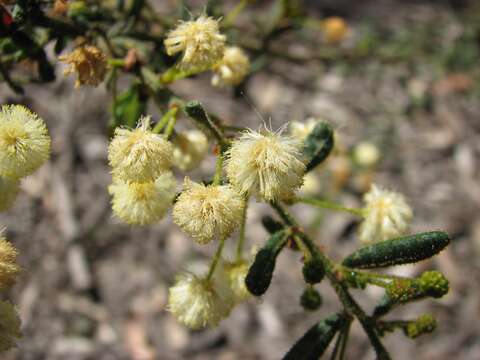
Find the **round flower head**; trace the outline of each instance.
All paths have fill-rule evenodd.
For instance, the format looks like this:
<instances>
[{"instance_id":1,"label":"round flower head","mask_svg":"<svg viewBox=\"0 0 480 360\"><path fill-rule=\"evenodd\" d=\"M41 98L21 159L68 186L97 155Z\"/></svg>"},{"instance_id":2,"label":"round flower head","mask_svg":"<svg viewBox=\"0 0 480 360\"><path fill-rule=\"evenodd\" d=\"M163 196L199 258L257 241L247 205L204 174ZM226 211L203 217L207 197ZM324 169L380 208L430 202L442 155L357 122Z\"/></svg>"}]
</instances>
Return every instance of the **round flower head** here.
<instances>
[{"instance_id":1,"label":"round flower head","mask_svg":"<svg viewBox=\"0 0 480 360\"><path fill-rule=\"evenodd\" d=\"M376 242L385 240L399 236L405 233L408 229L411 220L413 216L412 211L406 202L405 198L401 194L385 190L372 184L371 190L363 197L366 203L365 212L365 218L360 227L359 237L362 242Z\"/></svg>"},{"instance_id":2,"label":"round flower head","mask_svg":"<svg viewBox=\"0 0 480 360\"><path fill-rule=\"evenodd\" d=\"M222 60L212 68L215 73L212 79L212 84L215 86L236 85L241 83L250 70L250 62L248 57L242 49L238 47L227 47Z\"/></svg>"},{"instance_id":3,"label":"round flower head","mask_svg":"<svg viewBox=\"0 0 480 360\"><path fill-rule=\"evenodd\" d=\"M201 15L198 19L190 21L180 21L179 25L168 33L164 43L168 55L173 55L179 52L183 52L183 56L178 66L185 71L198 72L206 70L210 68L215 64L222 60L224 52L225 43L226 39L225 35L220 34L218 20Z\"/></svg>"},{"instance_id":4,"label":"round flower head","mask_svg":"<svg viewBox=\"0 0 480 360\"><path fill-rule=\"evenodd\" d=\"M4 301L0 301L0 352L2 352L10 349L16 345L16 340L21 337L20 326L20 319L14 306L10 302Z\"/></svg>"},{"instance_id":5,"label":"round flower head","mask_svg":"<svg viewBox=\"0 0 480 360\"><path fill-rule=\"evenodd\" d=\"M200 244L205 244L216 238L227 238L235 229L241 221L243 212L244 202L237 192L227 185L211 185L207 186L193 182L185 177L184 186L184 191L180 194L173 208L173 220L180 228Z\"/></svg>"},{"instance_id":6,"label":"round flower head","mask_svg":"<svg viewBox=\"0 0 480 360\"><path fill-rule=\"evenodd\" d=\"M247 275L250 265L247 261L242 259L238 261L232 262L223 261L223 270L228 280L230 288L234 294L235 302L241 302L252 296L245 285L245 279Z\"/></svg>"},{"instance_id":7,"label":"round flower head","mask_svg":"<svg viewBox=\"0 0 480 360\"><path fill-rule=\"evenodd\" d=\"M98 86L104 79L107 72L107 59L103 52L95 46L84 46L78 48L66 55L59 56L59 60L70 65L70 67L64 71L65 76L73 73L77 73L77 79L75 85L76 89L82 85Z\"/></svg>"},{"instance_id":8,"label":"round flower head","mask_svg":"<svg viewBox=\"0 0 480 360\"><path fill-rule=\"evenodd\" d=\"M3 237L0 234L0 289L4 289L10 286L15 282L15 278L20 271L20 268L16 262L16 258L18 253L14 246L10 243Z\"/></svg>"},{"instance_id":9,"label":"round flower head","mask_svg":"<svg viewBox=\"0 0 480 360\"><path fill-rule=\"evenodd\" d=\"M153 181L162 173L171 167L173 155L173 146L162 135L154 134L150 131L150 117L141 117L139 127L133 130L118 128L115 131L115 135L109 146L108 153L109 162L112 167L112 173L114 177L125 181L136 182L144 182Z\"/></svg>"},{"instance_id":10,"label":"round flower head","mask_svg":"<svg viewBox=\"0 0 480 360\"><path fill-rule=\"evenodd\" d=\"M248 129L238 140L234 141L227 154L226 167L227 176L236 189L242 194L256 195L268 201L287 198L302 185L305 166L301 159L301 153L302 143L296 139L266 130L263 134Z\"/></svg>"},{"instance_id":11,"label":"round flower head","mask_svg":"<svg viewBox=\"0 0 480 360\"><path fill-rule=\"evenodd\" d=\"M38 115L19 105L3 105L0 111L0 176L15 178L20 178L31 174L35 171L48 159L50 151L50 139L44 121Z\"/></svg>"},{"instance_id":12,"label":"round flower head","mask_svg":"<svg viewBox=\"0 0 480 360\"><path fill-rule=\"evenodd\" d=\"M0 176L0 212L8 209L14 202L19 191L19 187L20 181L17 179L13 179Z\"/></svg>"},{"instance_id":13,"label":"round flower head","mask_svg":"<svg viewBox=\"0 0 480 360\"><path fill-rule=\"evenodd\" d=\"M182 323L192 329L197 329L207 326L216 326L222 319L227 317L233 307L233 295L223 274L221 274L218 268L213 279L202 279L191 273L185 272L177 275L175 284L169 289L168 310Z\"/></svg>"},{"instance_id":14,"label":"round flower head","mask_svg":"<svg viewBox=\"0 0 480 360\"><path fill-rule=\"evenodd\" d=\"M349 32L348 26L344 20L340 17L332 16L325 19L322 25L323 28L325 41L329 44L337 44L341 42Z\"/></svg>"},{"instance_id":15,"label":"round flower head","mask_svg":"<svg viewBox=\"0 0 480 360\"><path fill-rule=\"evenodd\" d=\"M361 142L354 148L353 156L355 160L358 164L362 166L369 167L374 166L378 162L380 158L380 154L379 150L376 145L370 142Z\"/></svg>"},{"instance_id":16,"label":"round flower head","mask_svg":"<svg viewBox=\"0 0 480 360\"><path fill-rule=\"evenodd\" d=\"M202 131L196 130L192 130L181 133L178 133L173 141L174 145L173 157L174 161L174 165L183 171L189 171L197 167L203 159L207 153L209 146L207 137Z\"/></svg>"},{"instance_id":17,"label":"round flower head","mask_svg":"<svg viewBox=\"0 0 480 360\"><path fill-rule=\"evenodd\" d=\"M304 122L292 121L289 126L289 131L291 136L296 139L303 141L305 140L317 124L318 120L314 118L309 118Z\"/></svg>"},{"instance_id":18,"label":"round flower head","mask_svg":"<svg viewBox=\"0 0 480 360\"><path fill-rule=\"evenodd\" d=\"M109 186L109 191L112 196L112 208L114 213L123 221L129 224L136 225L143 225L155 223L162 218L170 207L175 196L175 191L176 185L175 180L171 172L165 172L154 181L142 183L126 182L115 178L113 184Z\"/></svg>"}]
</instances>

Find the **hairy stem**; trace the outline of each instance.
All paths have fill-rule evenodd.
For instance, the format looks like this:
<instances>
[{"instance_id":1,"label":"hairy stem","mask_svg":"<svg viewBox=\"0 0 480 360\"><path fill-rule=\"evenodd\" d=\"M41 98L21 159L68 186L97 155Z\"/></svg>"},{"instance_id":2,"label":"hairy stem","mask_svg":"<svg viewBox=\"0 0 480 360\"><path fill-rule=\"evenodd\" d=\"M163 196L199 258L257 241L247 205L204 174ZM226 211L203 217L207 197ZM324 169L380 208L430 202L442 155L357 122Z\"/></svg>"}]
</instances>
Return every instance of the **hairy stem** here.
<instances>
[{"instance_id":1,"label":"hairy stem","mask_svg":"<svg viewBox=\"0 0 480 360\"><path fill-rule=\"evenodd\" d=\"M214 256L210 265L206 280L210 280L211 279L220 260L222 255L223 249L224 248L225 238L222 238L218 246Z\"/></svg>"}]
</instances>

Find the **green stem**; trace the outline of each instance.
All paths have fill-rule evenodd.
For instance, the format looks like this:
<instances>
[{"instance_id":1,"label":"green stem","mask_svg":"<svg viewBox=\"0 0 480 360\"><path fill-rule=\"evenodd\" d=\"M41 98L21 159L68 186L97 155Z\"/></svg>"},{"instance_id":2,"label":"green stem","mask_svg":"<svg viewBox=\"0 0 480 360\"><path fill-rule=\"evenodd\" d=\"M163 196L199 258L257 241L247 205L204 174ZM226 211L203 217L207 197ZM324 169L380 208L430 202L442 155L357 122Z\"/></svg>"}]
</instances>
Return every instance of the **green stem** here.
<instances>
[{"instance_id":1,"label":"green stem","mask_svg":"<svg viewBox=\"0 0 480 360\"><path fill-rule=\"evenodd\" d=\"M221 154L219 154L217 158L215 172L213 180L212 185L221 185L222 180L223 162L223 155Z\"/></svg>"},{"instance_id":2,"label":"green stem","mask_svg":"<svg viewBox=\"0 0 480 360\"><path fill-rule=\"evenodd\" d=\"M243 11L247 4L248 4L249 0L240 0L235 6L226 16L222 23L222 26L226 28L232 26L239 14Z\"/></svg>"},{"instance_id":3,"label":"green stem","mask_svg":"<svg viewBox=\"0 0 480 360\"><path fill-rule=\"evenodd\" d=\"M247 219L248 201L249 199L247 195L244 202L244 206L242 215L242 219L239 232L239 236L236 249L236 261L240 261L242 258L243 249L245 241L246 219Z\"/></svg>"},{"instance_id":4,"label":"green stem","mask_svg":"<svg viewBox=\"0 0 480 360\"><path fill-rule=\"evenodd\" d=\"M316 199L307 197L297 197L293 199L293 203L303 203L312 205L316 207L338 211L347 212L357 216L364 217L364 210L357 208L351 208L325 200Z\"/></svg>"},{"instance_id":5,"label":"green stem","mask_svg":"<svg viewBox=\"0 0 480 360\"><path fill-rule=\"evenodd\" d=\"M221 257L223 251L225 240L225 238L222 238L218 246L214 256L210 265L206 280L211 280L212 277Z\"/></svg>"},{"instance_id":6,"label":"green stem","mask_svg":"<svg viewBox=\"0 0 480 360\"><path fill-rule=\"evenodd\" d=\"M348 320L345 326L344 333L342 340L341 347L340 346L339 360L343 360L345 358L346 348L350 331L352 321L350 320L349 322Z\"/></svg>"},{"instance_id":7,"label":"green stem","mask_svg":"<svg viewBox=\"0 0 480 360\"><path fill-rule=\"evenodd\" d=\"M172 116L169 120L168 124L167 125L164 133L167 139L171 136L174 130L174 127L176 123L177 118L176 116Z\"/></svg>"},{"instance_id":8,"label":"green stem","mask_svg":"<svg viewBox=\"0 0 480 360\"><path fill-rule=\"evenodd\" d=\"M172 117L176 117L178 110L179 109L175 106L168 110L157 123L151 131L155 134L159 134L166 125L169 124L170 120Z\"/></svg>"}]
</instances>

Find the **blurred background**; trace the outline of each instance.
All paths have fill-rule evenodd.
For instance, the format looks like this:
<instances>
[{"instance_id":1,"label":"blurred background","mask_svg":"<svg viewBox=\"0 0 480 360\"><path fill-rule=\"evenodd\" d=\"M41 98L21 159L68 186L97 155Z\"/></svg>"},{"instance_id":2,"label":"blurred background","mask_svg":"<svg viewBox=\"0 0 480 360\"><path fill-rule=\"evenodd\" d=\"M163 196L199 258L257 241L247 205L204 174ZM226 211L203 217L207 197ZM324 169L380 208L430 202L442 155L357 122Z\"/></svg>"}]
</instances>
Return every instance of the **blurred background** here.
<instances>
[{"instance_id":1,"label":"blurred background","mask_svg":"<svg viewBox=\"0 0 480 360\"><path fill-rule=\"evenodd\" d=\"M174 83L173 90L187 100L197 100L232 125L258 128L262 123L255 109L276 129L288 122L317 118L331 122L337 131L337 145L334 155L310 179L302 191L360 207L363 194L373 182L404 194L415 211L412 231L445 230L453 237L452 245L432 260L392 269L391 273L414 276L427 269L441 270L450 281L451 292L439 301L427 300L394 311L392 318L414 317L427 311L438 317L438 330L412 341L399 332L387 335L384 340L394 359L480 359L480 261L480 157L480 7L478 1L322 0L305 2L311 25L279 36L271 42L261 68L243 84L244 98L238 90L213 88L207 73ZM279 359L312 324L338 309L337 299L326 282L318 286L325 302L319 310L308 314L298 303L302 291L300 255L285 250L280 256L271 287L265 296L236 307L231 316L216 328L193 332L180 324L165 310L169 286L178 270L201 267L214 250L214 244L203 247L194 244L168 218L153 226L137 227L126 226L112 216L107 188L111 180L107 160L109 105L111 97L103 87L73 89L74 79L61 76L64 66L58 65L55 83L25 86L25 95L15 95L4 83L0 83L0 103L24 103L46 120L53 140L51 161L22 182L22 192L11 210L0 215L0 224L20 252L19 261L25 270L8 296L18 304L24 335L17 349L1 355L4 360L70 360ZM339 260L358 247L357 220L348 214L332 213L296 204L293 209L313 236L333 258ZM249 247L262 243L268 238L260 223L261 216L271 212L266 206L253 202L248 215L247 239ZM374 354L360 326L354 323L346 359L374 359ZM261 19L257 15L268 13L272 1L258 1L248 6L236 19L239 29ZM331 16L342 18L347 31L331 39L322 25ZM376 288L353 292L367 310L383 295ZM378 159L364 163L358 155L358 144L367 142L378 150ZM214 170L213 155L189 176L197 180L207 178ZM151 1L160 15L179 5L174 0ZM188 1L184 3L193 13L200 13L205 5L203 1ZM225 9L233 8L235 1L224 1Z\"/></svg>"}]
</instances>

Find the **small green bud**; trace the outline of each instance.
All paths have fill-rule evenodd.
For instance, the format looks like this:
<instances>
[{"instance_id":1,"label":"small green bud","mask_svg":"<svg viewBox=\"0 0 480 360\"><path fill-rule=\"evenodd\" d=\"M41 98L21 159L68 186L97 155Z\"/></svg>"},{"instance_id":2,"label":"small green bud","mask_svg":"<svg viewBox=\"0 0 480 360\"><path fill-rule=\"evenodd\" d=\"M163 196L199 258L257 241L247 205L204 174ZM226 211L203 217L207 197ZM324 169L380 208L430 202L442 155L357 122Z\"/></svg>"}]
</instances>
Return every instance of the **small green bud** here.
<instances>
[{"instance_id":1,"label":"small green bud","mask_svg":"<svg viewBox=\"0 0 480 360\"><path fill-rule=\"evenodd\" d=\"M301 306L306 310L310 311L314 311L318 309L322 304L322 298L318 291L316 290L312 287L307 287L301 296L300 301Z\"/></svg>"},{"instance_id":2,"label":"small green bud","mask_svg":"<svg viewBox=\"0 0 480 360\"><path fill-rule=\"evenodd\" d=\"M434 331L437 325L437 321L432 315L428 314L423 314L416 320L409 323L404 330L405 333L408 337L413 339L421 335L426 333L430 333Z\"/></svg>"},{"instance_id":3,"label":"small green bud","mask_svg":"<svg viewBox=\"0 0 480 360\"><path fill-rule=\"evenodd\" d=\"M388 297L392 302L397 303L404 303L419 297L418 287L415 285L414 280L410 279L395 279L388 285L386 289L386 293Z\"/></svg>"},{"instance_id":4,"label":"small green bud","mask_svg":"<svg viewBox=\"0 0 480 360\"><path fill-rule=\"evenodd\" d=\"M325 275L325 270L323 265L321 261L314 257L305 262L302 269L303 275L306 282L310 284L315 284L321 282Z\"/></svg>"},{"instance_id":5,"label":"small green bud","mask_svg":"<svg viewBox=\"0 0 480 360\"><path fill-rule=\"evenodd\" d=\"M437 271L425 271L421 276L419 280L418 278L418 283L422 292L423 292L428 296L435 298L440 298L449 292L449 283L447 279L446 279L444 275Z\"/></svg>"}]
</instances>

